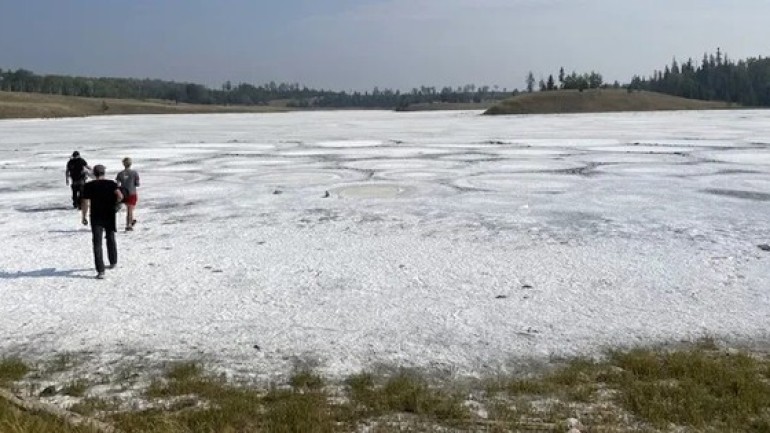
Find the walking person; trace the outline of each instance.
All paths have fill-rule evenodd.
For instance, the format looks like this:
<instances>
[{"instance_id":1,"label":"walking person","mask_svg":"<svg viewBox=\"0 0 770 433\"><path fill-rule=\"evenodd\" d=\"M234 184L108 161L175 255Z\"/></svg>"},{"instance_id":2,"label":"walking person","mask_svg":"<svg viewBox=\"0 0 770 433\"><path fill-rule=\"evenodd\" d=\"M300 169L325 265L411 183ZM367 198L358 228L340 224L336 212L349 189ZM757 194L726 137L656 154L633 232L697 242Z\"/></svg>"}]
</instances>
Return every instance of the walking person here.
<instances>
[{"instance_id":1,"label":"walking person","mask_svg":"<svg viewBox=\"0 0 770 433\"><path fill-rule=\"evenodd\" d=\"M90 208L90 218L95 265L97 273L96 278L101 280L104 276L105 268L102 246L102 238L106 237L109 267L114 268L117 263L117 247L115 238L116 226L116 206L123 198L117 183L111 180L105 179L105 166L97 165L92 168L95 180L84 184L81 209L83 225L88 225L87 215Z\"/></svg>"},{"instance_id":2,"label":"walking person","mask_svg":"<svg viewBox=\"0 0 770 433\"><path fill-rule=\"evenodd\" d=\"M134 212L138 199L137 189L140 185L140 180L139 175L135 170L131 169L132 163L132 159L129 157L125 157L122 161L124 168L116 177L117 182L125 196L124 200L127 210L125 231L132 231L134 226L137 222L134 216Z\"/></svg>"},{"instance_id":3,"label":"walking person","mask_svg":"<svg viewBox=\"0 0 770 433\"><path fill-rule=\"evenodd\" d=\"M67 185L71 185L73 206L75 208L80 208L81 197L84 184L86 180L87 170L91 169L88 164L80 155L79 151L74 151L70 159L67 163L65 171L65 180Z\"/></svg>"}]
</instances>

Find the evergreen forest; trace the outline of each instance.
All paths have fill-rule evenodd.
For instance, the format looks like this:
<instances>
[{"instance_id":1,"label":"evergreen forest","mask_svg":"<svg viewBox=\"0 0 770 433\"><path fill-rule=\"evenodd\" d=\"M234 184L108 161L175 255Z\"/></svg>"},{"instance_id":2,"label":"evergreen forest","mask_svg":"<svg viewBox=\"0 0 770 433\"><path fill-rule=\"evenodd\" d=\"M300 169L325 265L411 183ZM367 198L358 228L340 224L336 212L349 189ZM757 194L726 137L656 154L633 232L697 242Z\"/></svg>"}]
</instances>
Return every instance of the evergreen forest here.
<instances>
[{"instance_id":1,"label":"evergreen forest","mask_svg":"<svg viewBox=\"0 0 770 433\"><path fill-rule=\"evenodd\" d=\"M25 69L0 69L0 91L24 92L97 98L125 98L145 100L167 100L179 103L228 105L266 105L274 101L283 101L288 107L313 108L375 108L404 109L414 104L447 103L476 103L500 100L519 93L517 89L511 91L494 86L480 86L469 84L462 86L441 88L422 86L403 92L396 90L375 88L366 92L313 89L294 83L270 83L259 85L226 82L219 88L210 88L200 84L150 79L120 78L95 78L60 75L40 75ZM539 81L539 91L574 89L581 91L593 88L624 87L630 91L645 90L693 99L733 102L750 107L770 107L770 58L750 58L735 62L717 48L716 54L704 54L701 62L697 65L691 58L681 64L675 59L661 70L657 70L649 77L635 76L626 84L605 84L600 73L579 74L575 72L567 75L562 67L558 74L558 85L553 75ZM525 78L526 92L534 92L537 86L531 71Z\"/></svg>"}]
</instances>

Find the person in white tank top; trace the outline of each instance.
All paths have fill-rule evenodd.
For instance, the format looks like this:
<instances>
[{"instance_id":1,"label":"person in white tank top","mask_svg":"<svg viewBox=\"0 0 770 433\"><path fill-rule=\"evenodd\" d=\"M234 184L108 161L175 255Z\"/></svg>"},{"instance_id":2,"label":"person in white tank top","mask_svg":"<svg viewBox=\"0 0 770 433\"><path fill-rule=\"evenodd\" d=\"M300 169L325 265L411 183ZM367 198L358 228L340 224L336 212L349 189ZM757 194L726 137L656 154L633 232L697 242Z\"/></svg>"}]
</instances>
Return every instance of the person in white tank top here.
<instances>
[{"instance_id":1,"label":"person in white tank top","mask_svg":"<svg viewBox=\"0 0 770 433\"><path fill-rule=\"evenodd\" d=\"M125 169L116 175L116 181L123 192L125 197L124 200L127 209L126 220L126 231L132 231L136 222L134 211L138 200L137 187L140 187L140 180L139 175L135 170L131 169L132 163L132 159L129 157L125 157L122 161Z\"/></svg>"}]
</instances>

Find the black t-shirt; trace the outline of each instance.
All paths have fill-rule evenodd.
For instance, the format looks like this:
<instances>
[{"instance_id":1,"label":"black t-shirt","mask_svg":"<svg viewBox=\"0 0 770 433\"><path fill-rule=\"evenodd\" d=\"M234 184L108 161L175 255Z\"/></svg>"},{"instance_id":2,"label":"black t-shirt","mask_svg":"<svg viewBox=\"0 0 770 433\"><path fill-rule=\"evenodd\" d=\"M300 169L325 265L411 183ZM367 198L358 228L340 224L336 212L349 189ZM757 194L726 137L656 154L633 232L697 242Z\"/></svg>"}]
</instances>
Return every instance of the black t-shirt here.
<instances>
[{"instance_id":1,"label":"black t-shirt","mask_svg":"<svg viewBox=\"0 0 770 433\"><path fill-rule=\"evenodd\" d=\"M91 224L101 225L114 230L115 226L117 198L115 192L118 188L117 183L111 180L103 179L97 179L85 184L83 192L82 198L90 200L90 208Z\"/></svg>"},{"instance_id":2,"label":"black t-shirt","mask_svg":"<svg viewBox=\"0 0 770 433\"><path fill-rule=\"evenodd\" d=\"M85 179L86 175L85 168L88 164L84 159L80 157L72 158L67 162L67 170L70 176L73 181L81 181Z\"/></svg>"}]
</instances>

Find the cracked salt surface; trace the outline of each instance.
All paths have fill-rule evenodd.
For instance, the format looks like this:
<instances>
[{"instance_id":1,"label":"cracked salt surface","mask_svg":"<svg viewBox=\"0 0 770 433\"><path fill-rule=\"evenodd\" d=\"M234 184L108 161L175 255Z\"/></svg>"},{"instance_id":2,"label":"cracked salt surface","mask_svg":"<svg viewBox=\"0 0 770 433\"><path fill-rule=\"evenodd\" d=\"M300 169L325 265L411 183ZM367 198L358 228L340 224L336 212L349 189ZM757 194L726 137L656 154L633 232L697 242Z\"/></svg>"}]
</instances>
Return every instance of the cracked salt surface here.
<instances>
[{"instance_id":1,"label":"cracked salt surface","mask_svg":"<svg viewBox=\"0 0 770 433\"><path fill-rule=\"evenodd\" d=\"M710 336L728 339L765 341L770 320L770 254L756 246L770 242L770 162L769 110L484 117L472 112L398 113L366 111L225 115L98 117L84 119L0 120L0 353L47 357L58 352L88 352L94 366L139 357L149 361L205 357L225 370L270 375L287 371L297 359L314 360L326 374L346 374L381 363L439 368L469 374L504 366L514 359L599 352L608 345L649 344ZM93 280L90 233L69 205L69 191L62 179L66 158L77 148L91 164L103 163L113 177L123 156L132 156L142 179L136 232L118 234L119 266L102 280Z\"/></svg>"}]
</instances>

